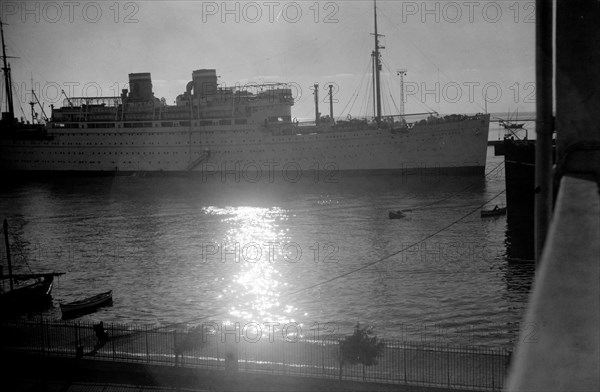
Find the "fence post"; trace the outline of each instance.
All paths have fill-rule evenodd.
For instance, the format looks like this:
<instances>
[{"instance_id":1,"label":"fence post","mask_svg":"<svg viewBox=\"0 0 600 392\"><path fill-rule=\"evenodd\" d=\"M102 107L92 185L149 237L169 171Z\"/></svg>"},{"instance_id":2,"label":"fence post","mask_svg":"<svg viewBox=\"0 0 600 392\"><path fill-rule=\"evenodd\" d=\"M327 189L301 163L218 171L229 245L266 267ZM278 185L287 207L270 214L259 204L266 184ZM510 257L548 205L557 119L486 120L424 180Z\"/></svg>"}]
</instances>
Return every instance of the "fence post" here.
<instances>
[{"instance_id":1,"label":"fence post","mask_svg":"<svg viewBox=\"0 0 600 392\"><path fill-rule=\"evenodd\" d=\"M83 347L81 344L80 340L80 336L79 321L77 321L74 325L75 329L76 353L76 358L79 359L83 357Z\"/></svg>"},{"instance_id":2,"label":"fence post","mask_svg":"<svg viewBox=\"0 0 600 392\"><path fill-rule=\"evenodd\" d=\"M476 374L475 370L475 366L472 366L471 367L471 386L474 386L475 384L475 378ZM471 353L470 357L472 362L474 357L475 351L473 344L470 348ZM474 365L474 363L472 364Z\"/></svg>"},{"instance_id":3,"label":"fence post","mask_svg":"<svg viewBox=\"0 0 600 392\"><path fill-rule=\"evenodd\" d=\"M282 341L282 354L283 372L285 374L287 374L287 372L285 360L285 337Z\"/></svg>"},{"instance_id":4,"label":"fence post","mask_svg":"<svg viewBox=\"0 0 600 392\"><path fill-rule=\"evenodd\" d=\"M43 317L40 317L40 333L41 339L42 353L45 354L45 347L44 330L44 326Z\"/></svg>"},{"instance_id":5,"label":"fence post","mask_svg":"<svg viewBox=\"0 0 600 392\"><path fill-rule=\"evenodd\" d=\"M446 349L447 351L447 380L448 388L450 388L450 348L448 344L447 345Z\"/></svg>"},{"instance_id":6,"label":"fence post","mask_svg":"<svg viewBox=\"0 0 600 392\"><path fill-rule=\"evenodd\" d=\"M324 355L325 349L325 344L323 341L321 344L322 368L322 375L326 374L325 373L325 353Z\"/></svg>"},{"instance_id":7,"label":"fence post","mask_svg":"<svg viewBox=\"0 0 600 392\"><path fill-rule=\"evenodd\" d=\"M111 323L111 341L113 357L113 361L116 360L116 355L115 343L114 335L115 337L114 330L114 323Z\"/></svg>"},{"instance_id":8,"label":"fence post","mask_svg":"<svg viewBox=\"0 0 600 392\"><path fill-rule=\"evenodd\" d=\"M149 353L148 336L148 325L145 325L145 346L146 352L147 362L150 362Z\"/></svg>"},{"instance_id":9,"label":"fence post","mask_svg":"<svg viewBox=\"0 0 600 392\"><path fill-rule=\"evenodd\" d=\"M219 339L217 339L216 342L216 351L217 367L218 369L221 365L220 361L221 362L219 354Z\"/></svg>"},{"instance_id":10,"label":"fence post","mask_svg":"<svg viewBox=\"0 0 600 392\"><path fill-rule=\"evenodd\" d=\"M177 339L177 332L175 329L173 332L173 349L175 357L175 367L179 366L178 365L178 358Z\"/></svg>"},{"instance_id":11,"label":"fence post","mask_svg":"<svg viewBox=\"0 0 600 392\"><path fill-rule=\"evenodd\" d=\"M420 342L420 356L422 364L426 364L425 366L421 365L420 382L422 383L427 380L426 376L425 375L425 370L429 367L428 365L429 359L424 348L425 348L425 344L424 342Z\"/></svg>"},{"instance_id":12,"label":"fence post","mask_svg":"<svg viewBox=\"0 0 600 392\"><path fill-rule=\"evenodd\" d=\"M492 361L491 370L492 386L492 390L495 390L495 371L494 366L495 368L495 363L496 361L494 360L496 356L497 355L493 355L492 357L491 355Z\"/></svg>"},{"instance_id":13,"label":"fence post","mask_svg":"<svg viewBox=\"0 0 600 392\"><path fill-rule=\"evenodd\" d=\"M406 384L407 382L407 372L406 353L406 343L404 340L402 347L403 346L402 351L403 349L403 360L404 374L404 379Z\"/></svg>"}]
</instances>

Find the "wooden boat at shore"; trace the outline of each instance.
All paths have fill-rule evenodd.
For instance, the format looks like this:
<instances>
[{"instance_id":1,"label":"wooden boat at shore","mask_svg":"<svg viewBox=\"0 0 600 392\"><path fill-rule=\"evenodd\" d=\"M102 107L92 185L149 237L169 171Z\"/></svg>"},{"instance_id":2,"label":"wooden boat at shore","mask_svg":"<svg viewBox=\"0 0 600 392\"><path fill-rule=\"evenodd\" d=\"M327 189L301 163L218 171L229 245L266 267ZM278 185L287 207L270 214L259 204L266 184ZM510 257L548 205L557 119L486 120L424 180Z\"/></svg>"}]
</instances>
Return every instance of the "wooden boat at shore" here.
<instances>
[{"instance_id":1,"label":"wooden boat at shore","mask_svg":"<svg viewBox=\"0 0 600 392\"><path fill-rule=\"evenodd\" d=\"M494 209L490 210L482 210L481 213L481 217L485 217L496 216L505 215L507 210L507 208L505 207L501 207L495 206Z\"/></svg>"},{"instance_id":2,"label":"wooden boat at shore","mask_svg":"<svg viewBox=\"0 0 600 392\"><path fill-rule=\"evenodd\" d=\"M51 303L51 293L53 286L54 277L62 275L65 273L48 272L42 273L14 274L10 254L10 247L8 237L8 225L5 218L2 229L4 233L5 253L8 266L8 276L0 275L0 279L4 286L4 281L8 281L8 289L4 288L0 294L0 307L1 311L17 312L30 310L36 308L45 307Z\"/></svg>"},{"instance_id":3,"label":"wooden boat at shore","mask_svg":"<svg viewBox=\"0 0 600 392\"><path fill-rule=\"evenodd\" d=\"M83 299L68 303L60 304L62 314L62 318L71 318L90 313L103 306L107 306L112 304L112 290L111 290Z\"/></svg>"},{"instance_id":4,"label":"wooden boat at shore","mask_svg":"<svg viewBox=\"0 0 600 392\"><path fill-rule=\"evenodd\" d=\"M25 280L31 281L0 294L0 309L13 312L20 312L45 307L51 305L51 293L53 286L54 273L47 274L31 274L31 276L22 276Z\"/></svg>"}]
</instances>

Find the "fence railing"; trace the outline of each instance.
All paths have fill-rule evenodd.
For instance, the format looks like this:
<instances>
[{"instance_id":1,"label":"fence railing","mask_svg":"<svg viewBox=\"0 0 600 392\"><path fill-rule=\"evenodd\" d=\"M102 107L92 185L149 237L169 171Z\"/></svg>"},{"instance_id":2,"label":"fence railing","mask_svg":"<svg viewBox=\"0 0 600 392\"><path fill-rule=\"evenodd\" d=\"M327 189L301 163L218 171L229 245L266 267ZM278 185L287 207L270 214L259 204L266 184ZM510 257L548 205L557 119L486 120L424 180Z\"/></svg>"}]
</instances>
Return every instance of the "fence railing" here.
<instances>
[{"instance_id":1,"label":"fence railing","mask_svg":"<svg viewBox=\"0 0 600 392\"><path fill-rule=\"evenodd\" d=\"M91 323L39 319L31 321L0 321L0 349L24 351L56 356L82 356L107 360L149 363L255 373L317 377L385 383L423 385L486 390L502 390L510 356L509 350L482 346L463 346L425 342L409 342L384 340L385 347L375 366L347 365L340 368L338 339L274 339L270 337L252 338L230 331L224 334L197 328L186 329L158 328L127 324L105 324L104 328L108 334L108 340L99 339Z\"/></svg>"}]
</instances>

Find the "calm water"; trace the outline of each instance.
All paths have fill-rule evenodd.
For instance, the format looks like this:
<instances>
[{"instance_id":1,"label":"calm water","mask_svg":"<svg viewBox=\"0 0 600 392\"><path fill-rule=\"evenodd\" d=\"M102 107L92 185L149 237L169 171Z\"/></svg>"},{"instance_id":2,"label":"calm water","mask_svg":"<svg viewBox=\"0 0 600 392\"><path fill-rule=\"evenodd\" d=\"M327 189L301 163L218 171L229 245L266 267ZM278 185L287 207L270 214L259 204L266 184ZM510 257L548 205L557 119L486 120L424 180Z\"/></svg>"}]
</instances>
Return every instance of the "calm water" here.
<instances>
[{"instance_id":1,"label":"calm water","mask_svg":"<svg viewBox=\"0 0 600 392\"><path fill-rule=\"evenodd\" d=\"M53 291L54 307L44 314L60 319L58 304L112 288L114 304L82 319L160 325L176 323L198 324L204 321L254 323L276 322L281 329L287 322L304 335L350 332L356 322L373 325L378 336L395 339L422 340L509 346L515 339L532 278L531 267L506 262L506 217L480 219L479 207L504 189L503 167L487 176L395 175L338 175L317 178L307 173L296 184L275 173L272 183L267 177L257 183L235 178L177 178L163 177L69 178L15 182L3 187L0 200L0 211L10 224L13 258L21 267L26 259L34 271L49 270L64 271ZM403 220L389 220L387 214L391 209L412 209ZM494 156L490 146L486 171L491 171L503 158ZM489 205L506 203L503 193Z\"/></svg>"}]
</instances>

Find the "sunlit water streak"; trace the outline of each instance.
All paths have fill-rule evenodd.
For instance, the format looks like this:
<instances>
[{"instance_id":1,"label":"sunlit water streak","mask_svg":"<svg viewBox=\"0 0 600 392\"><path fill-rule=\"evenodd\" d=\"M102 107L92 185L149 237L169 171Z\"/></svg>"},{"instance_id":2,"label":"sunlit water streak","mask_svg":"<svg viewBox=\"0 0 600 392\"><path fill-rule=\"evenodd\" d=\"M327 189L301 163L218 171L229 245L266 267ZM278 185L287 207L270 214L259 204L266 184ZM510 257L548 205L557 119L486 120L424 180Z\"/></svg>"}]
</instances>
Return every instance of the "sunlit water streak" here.
<instances>
[{"instance_id":1,"label":"sunlit water streak","mask_svg":"<svg viewBox=\"0 0 600 392\"><path fill-rule=\"evenodd\" d=\"M341 175L336 183L315 182L310 176L297 184L279 181L255 184L229 181L202 182L201 178L65 178L56 180L20 181L3 189L0 210L10 221L12 238L24 240L15 256L17 265L26 258L34 270L58 270L66 272L54 288L54 307L45 314L60 318L59 302L74 300L90 293L113 289L114 304L83 319L162 325L177 323L197 324L202 322L276 324L277 331L293 323L304 337L322 333L349 333L356 322L373 325L377 334L386 338L500 345L510 345L516 336L532 278L531 268L506 262L505 217L481 220L478 211L436 236L392 257L388 256L420 240L473 210L504 188L503 172L499 171L483 179L476 176L433 176ZM438 204L409 212L404 220L388 220L388 210L420 206L444 199ZM385 257L374 266L308 290L301 290ZM502 160L489 149L488 170ZM503 195L493 203L505 204Z\"/></svg>"}]
</instances>

